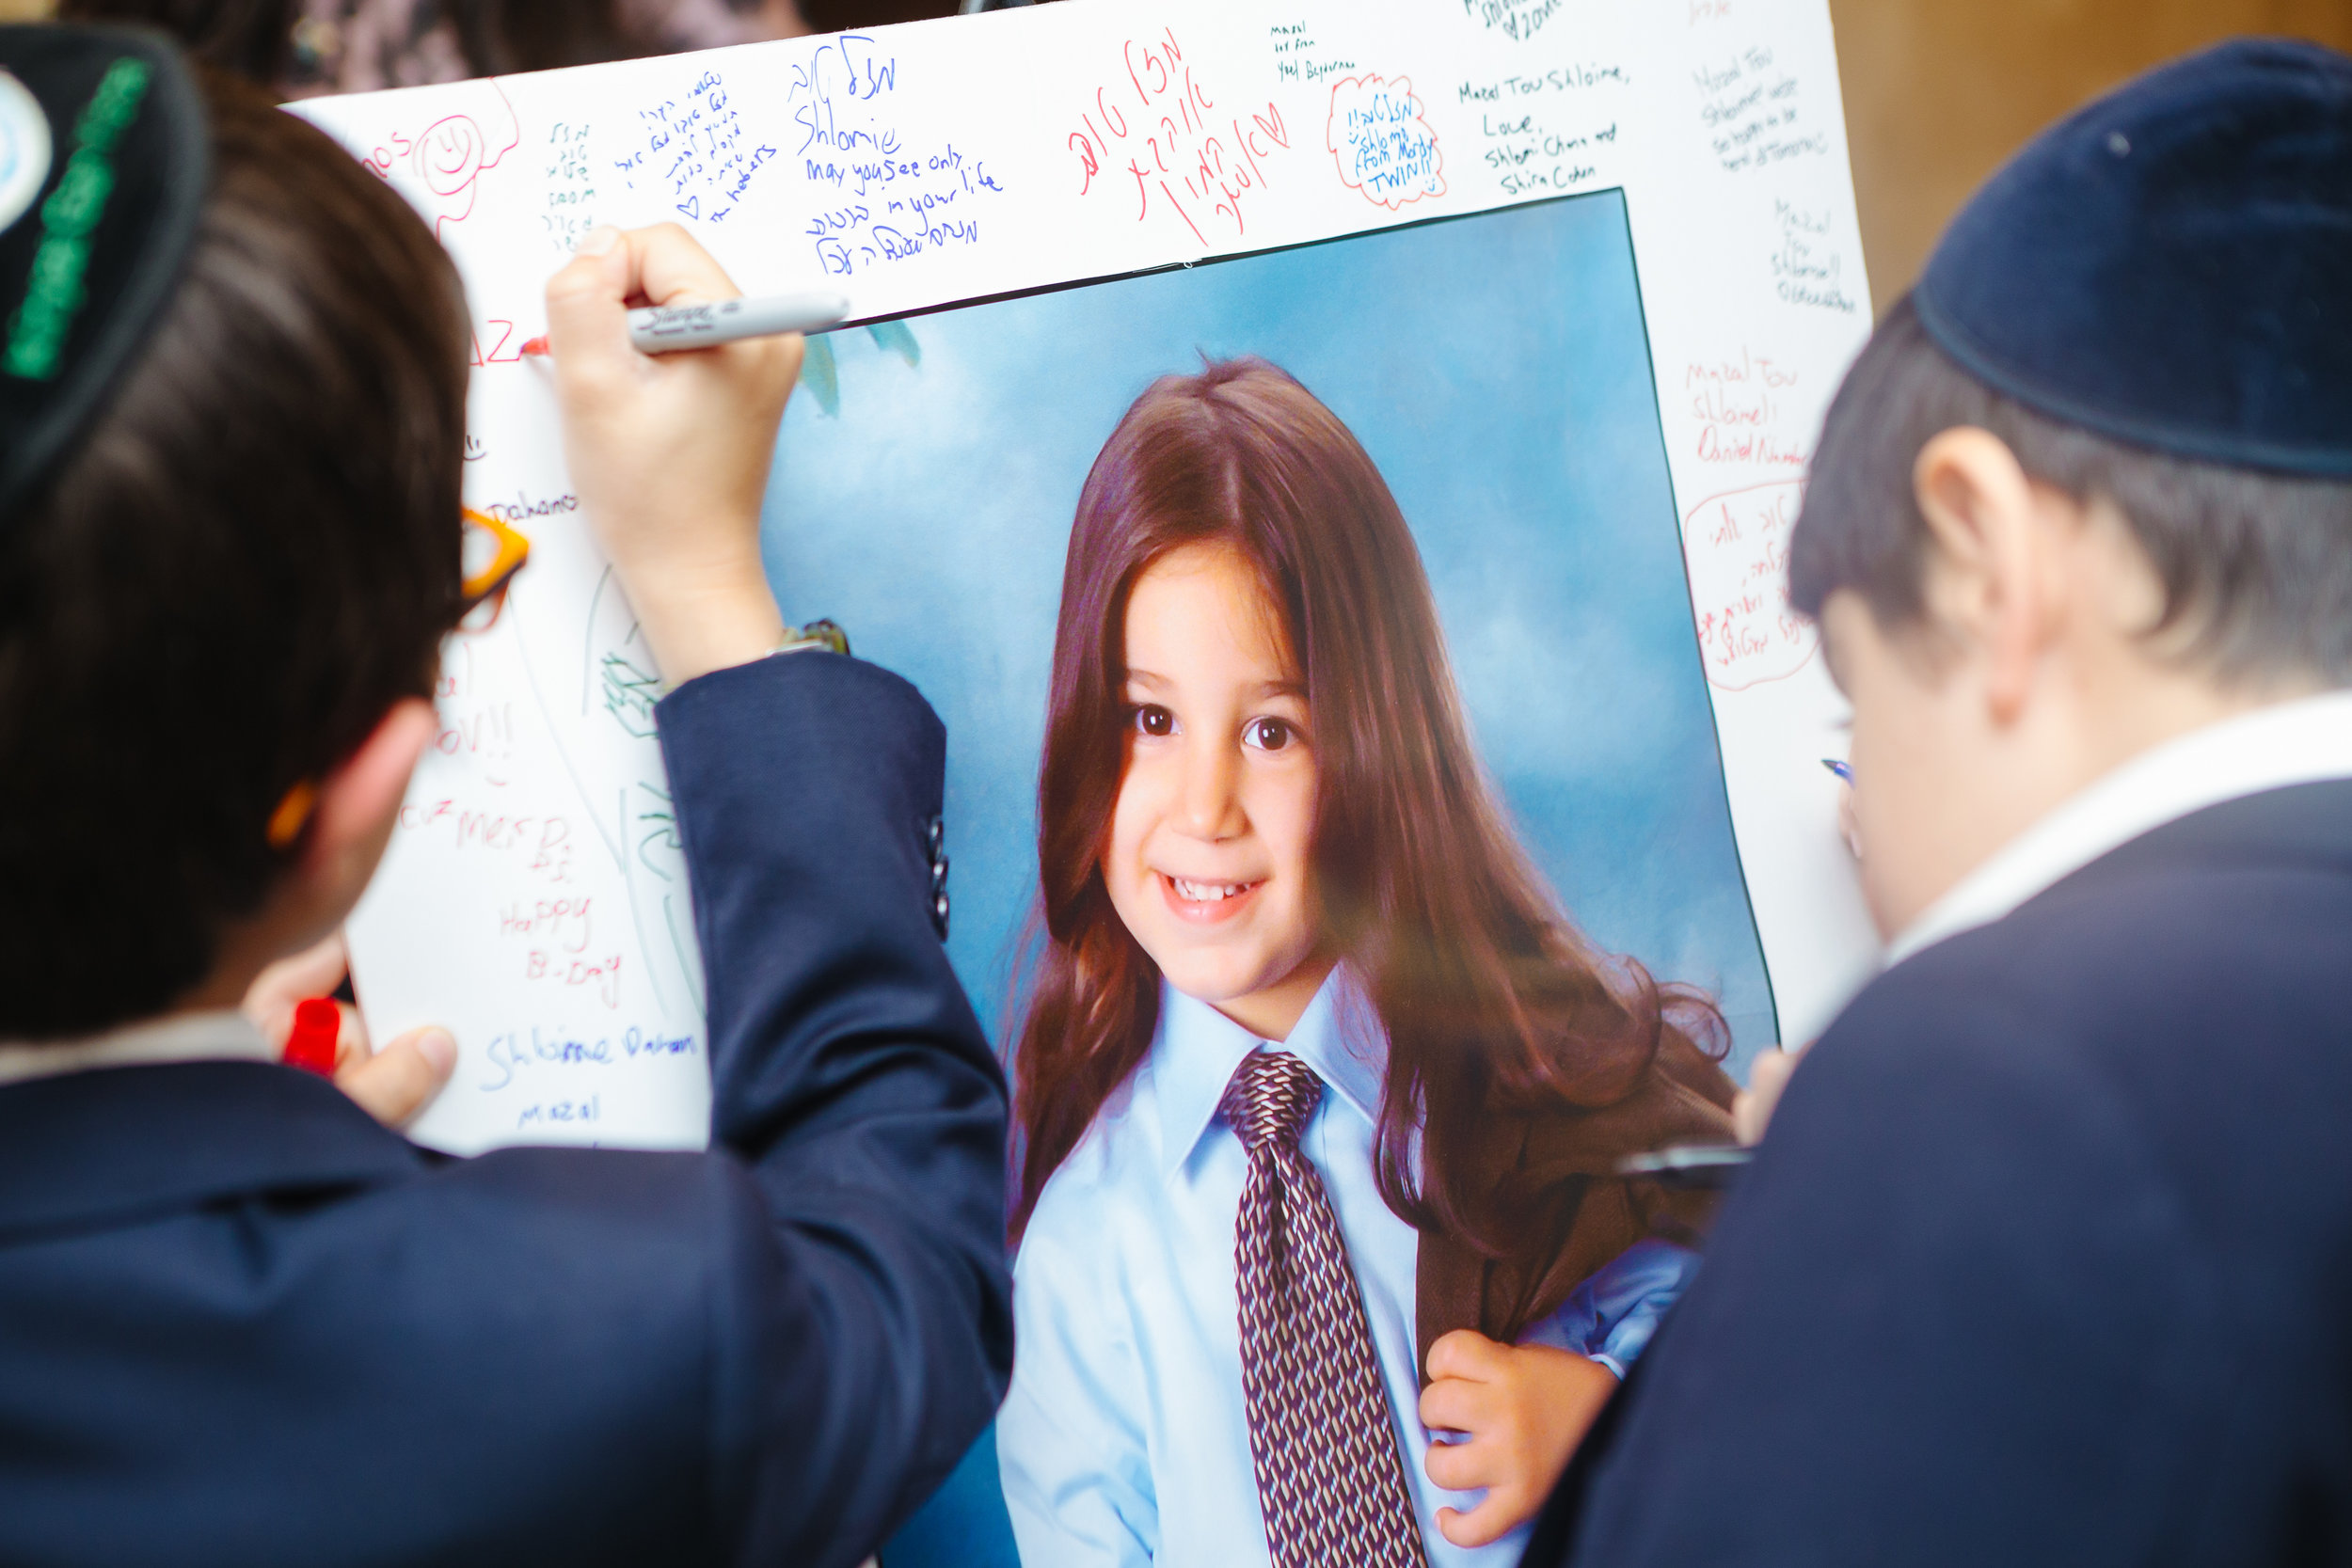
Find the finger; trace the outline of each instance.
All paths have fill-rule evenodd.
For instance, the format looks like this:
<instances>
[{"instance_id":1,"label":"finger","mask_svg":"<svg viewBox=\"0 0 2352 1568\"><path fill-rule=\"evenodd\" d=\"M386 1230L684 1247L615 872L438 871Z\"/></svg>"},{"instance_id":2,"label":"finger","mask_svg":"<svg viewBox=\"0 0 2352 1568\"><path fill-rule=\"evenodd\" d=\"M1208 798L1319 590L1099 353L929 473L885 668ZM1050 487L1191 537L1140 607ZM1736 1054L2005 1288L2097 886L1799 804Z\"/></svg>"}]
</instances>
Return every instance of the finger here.
<instances>
[{"instance_id":1,"label":"finger","mask_svg":"<svg viewBox=\"0 0 2352 1568\"><path fill-rule=\"evenodd\" d=\"M625 236L632 260L634 292L655 305L694 303L740 297L740 291L716 260L679 225L664 224L628 232Z\"/></svg>"},{"instance_id":2,"label":"finger","mask_svg":"<svg viewBox=\"0 0 2352 1568\"><path fill-rule=\"evenodd\" d=\"M1801 1053L1773 1050L1761 1053L1751 1066L1748 1086L1734 1102L1735 1133L1743 1144L1760 1143Z\"/></svg>"},{"instance_id":3,"label":"finger","mask_svg":"<svg viewBox=\"0 0 2352 1568\"><path fill-rule=\"evenodd\" d=\"M1430 1383L1422 1391L1420 1402L1420 1414L1422 1424L1430 1430L1476 1433L1490 1425L1495 1402L1491 1386L1459 1379L1443 1379Z\"/></svg>"},{"instance_id":4,"label":"finger","mask_svg":"<svg viewBox=\"0 0 2352 1568\"><path fill-rule=\"evenodd\" d=\"M1490 1489L1485 1499L1466 1513L1450 1509L1440 1509L1438 1518L1440 1532L1454 1544L1468 1547L1481 1546L1499 1539L1524 1520L1530 1512L1524 1489L1515 1486L1497 1486Z\"/></svg>"},{"instance_id":5,"label":"finger","mask_svg":"<svg viewBox=\"0 0 2352 1568\"><path fill-rule=\"evenodd\" d=\"M456 1044L447 1030L429 1025L400 1036L374 1053L338 1069L335 1080L339 1087L378 1121L389 1127L402 1127L426 1106L450 1078L455 1063Z\"/></svg>"},{"instance_id":6,"label":"finger","mask_svg":"<svg viewBox=\"0 0 2352 1568\"><path fill-rule=\"evenodd\" d=\"M805 350L805 340L803 334L789 333L767 340L774 360L767 372L782 384L786 401L797 386Z\"/></svg>"},{"instance_id":7,"label":"finger","mask_svg":"<svg viewBox=\"0 0 2352 1568\"><path fill-rule=\"evenodd\" d=\"M1755 1093L1747 1088L1736 1092L1731 1110L1735 1138L1742 1146L1754 1146L1760 1142L1769 1118Z\"/></svg>"},{"instance_id":8,"label":"finger","mask_svg":"<svg viewBox=\"0 0 2352 1568\"><path fill-rule=\"evenodd\" d=\"M1457 1329L1439 1337L1431 1347L1425 1370L1432 1381L1461 1379L1476 1382L1491 1381L1502 1374L1509 1354L1509 1348L1472 1330Z\"/></svg>"},{"instance_id":9,"label":"finger","mask_svg":"<svg viewBox=\"0 0 2352 1568\"><path fill-rule=\"evenodd\" d=\"M1509 1479L1494 1444L1473 1439L1457 1442L1432 1442L1425 1454L1424 1469L1431 1481L1442 1489L1452 1491L1471 1491Z\"/></svg>"},{"instance_id":10,"label":"finger","mask_svg":"<svg viewBox=\"0 0 2352 1568\"><path fill-rule=\"evenodd\" d=\"M1759 1054L1750 1068L1748 1086L1736 1097L1733 1109L1735 1133L1743 1144L1754 1144L1761 1140L1786 1073L1788 1062L1786 1053L1774 1049Z\"/></svg>"}]
</instances>

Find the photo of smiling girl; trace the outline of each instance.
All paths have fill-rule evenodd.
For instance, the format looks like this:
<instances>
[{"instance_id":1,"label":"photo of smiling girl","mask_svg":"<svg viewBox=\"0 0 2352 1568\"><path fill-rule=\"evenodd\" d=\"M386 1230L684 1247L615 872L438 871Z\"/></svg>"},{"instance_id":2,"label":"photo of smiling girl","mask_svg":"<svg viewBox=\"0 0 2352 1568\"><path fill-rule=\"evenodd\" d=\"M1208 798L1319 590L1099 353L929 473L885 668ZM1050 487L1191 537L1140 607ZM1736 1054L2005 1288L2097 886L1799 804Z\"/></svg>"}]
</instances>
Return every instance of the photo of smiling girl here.
<instances>
[{"instance_id":1,"label":"photo of smiling girl","mask_svg":"<svg viewBox=\"0 0 2352 1568\"><path fill-rule=\"evenodd\" d=\"M1729 1141L1722 1022L1708 1000L1594 948L1569 921L1518 844L1470 745L1422 559L1387 483L1345 425L1283 371L1246 357L1156 382L1127 412L1086 479L1066 556L1039 790L1042 942L1015 1047L1017 1370L996 1430L1004 1491L1027 1568L1082 1564L1506 1564L1573 1446L1683 1284L1701 1207L1611 1175L1619 1155L1678 1141Z\"/></svg>"}]
</instances>

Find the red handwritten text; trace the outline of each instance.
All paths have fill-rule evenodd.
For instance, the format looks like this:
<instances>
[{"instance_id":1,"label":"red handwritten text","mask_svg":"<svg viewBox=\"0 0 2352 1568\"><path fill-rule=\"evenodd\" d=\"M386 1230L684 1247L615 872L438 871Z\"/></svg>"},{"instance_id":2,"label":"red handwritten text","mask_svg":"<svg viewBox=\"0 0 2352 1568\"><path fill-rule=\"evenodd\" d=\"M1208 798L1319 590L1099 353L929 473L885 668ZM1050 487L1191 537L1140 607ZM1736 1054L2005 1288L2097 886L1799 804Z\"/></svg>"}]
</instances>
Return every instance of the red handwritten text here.
<instances>
[{"instance_id":1,"label":"red handwritten text","mask_svg":"<svg viewBox=\"0 0 2352 1568\"><path fill-rule=\"evenodd\" d=\"M1122 47L1120 74L1099 87L1066 140L1078 162L1082 197L1096 190L1133 190L1137 223L1148 220L1156 208L1172 213L1203 246L1211 243L1205 229L1229 221L1236 237L1246 231L1242 197L1265 188L1264 162L1291 146L1279 110L1269 101L1263 113L1224 116L1196 79L1170 27L1154 40L1129 40Z\"/></svg>"},{"instance_id":2,"label":"red handwritten text","mask_svg":"<svg viewBox=\"0 0 2352 1568\"><path fill-rule=\"evenodd\" d=\"M1812 625L1790 608L1787 595L1788 543L1802 503L1803 485L1784 481L1708 498L1684 518L1683 536L1700 645L1708 679L1721 689L1739 689L1792 674L1811 657L1817 639Z\"/></svg>"}]
</instances>

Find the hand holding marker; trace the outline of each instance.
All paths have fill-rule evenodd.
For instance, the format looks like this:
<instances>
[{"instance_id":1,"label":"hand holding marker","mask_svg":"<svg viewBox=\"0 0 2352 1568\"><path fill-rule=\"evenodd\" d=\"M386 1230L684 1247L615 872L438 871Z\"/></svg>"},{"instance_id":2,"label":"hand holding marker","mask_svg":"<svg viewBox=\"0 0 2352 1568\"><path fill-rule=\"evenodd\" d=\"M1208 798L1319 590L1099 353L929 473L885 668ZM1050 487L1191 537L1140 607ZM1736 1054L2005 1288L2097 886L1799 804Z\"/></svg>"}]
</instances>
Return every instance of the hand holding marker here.
<instances>
[{"instance_id":1,"label":"hand holding marker","mask_svg":"<svg viewBox=\"0 0 2352 1568\"><path fill-rule=\"evenodd\" d=\"M1822 759L1822 766L1830 771L1846 786L1839 800L1839 824L1841 834L1854 859L1858 862L1864 857L1853 797L1856 776L1850 764L1836 759Z\"/></svg>"},{"instance_id":2,"label":"hand holding marker","mask_svg":"<svg viewBox=\"0 0 2352 1568\"><path fill-rule=\"evenodd\" d=\"M850 314L848 299L836 293L800 293L754 299L742 298L633 309L628 313L631 342L639 352L650 355L716 346L753 337L823 330L841 324ZM546 336L532 338L520 350L524 355L542 356L550 353Z\"/></svg>"}]
</instances>

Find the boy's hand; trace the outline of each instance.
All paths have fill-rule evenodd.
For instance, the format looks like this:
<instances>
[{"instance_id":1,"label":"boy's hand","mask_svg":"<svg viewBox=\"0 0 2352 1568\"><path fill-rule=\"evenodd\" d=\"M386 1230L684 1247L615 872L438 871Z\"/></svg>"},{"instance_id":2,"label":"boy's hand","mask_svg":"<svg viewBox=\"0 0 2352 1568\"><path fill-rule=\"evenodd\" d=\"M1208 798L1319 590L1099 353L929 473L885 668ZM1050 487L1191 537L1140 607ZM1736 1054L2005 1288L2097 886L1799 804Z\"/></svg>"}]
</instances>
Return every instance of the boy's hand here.
<instances>
[{"instance_id":1,"label":"boy's hand","mask_svg":"<svg viewBox=\"0 0 2352 1568\"><path fill-rule=\"evenodd\" d=\"M1535 1515L1619 1381L1609 1369L1581 1355L1546 1346L1506 1346L1468 1329L1441 1336L1432 1346L1428 1360L1429 1384L1421 1397L1420 1414L1426 1428L1468 1433L1468 1441L1431 1444L1425 1465L1432 1482L1450 1490L1487 1489L1484 1500L1467 1513L1446 1507L1438 1511L1438 1528L1449 1542L1467 1548L1491 1543Z\"/></svg>"},{"instance_id":2,"label":"boy's hand","mask_svg":"<svg viewBox=\"0 0 2352 1568\"><path fill-rule=\"evenodd\" d=\"M570 472L588 519L611 560L664 677L674 684L758 657L780 641L785 625L767 583L759 546L759 516L780 420L802 362L803 338L787 334L659 356L640 355L629 342L625 313L630 308L736 298L740 293L710 256L679 227L665 225L626 232L600 227L583 237L573 260L547 286L548 334Z\"/></svg>"},{"instance_id":3,"label":"boy's hand","mask_svg":"<svg viewBox=\"0 0 2352 1568\"><path fill-rule=\"evenodd\" d=\"M1736 1094L1732 1112L1736 1137L1740 1144L1752 1146L1762 1141L1778 1101L1795 1069L1810 1045L1789 1052L1774 1049L1762 1053L1751 1066L1748 1085Z\"/></svg>"},{"instance_id":4,"label":"boy's hand","mask_svg":"<svg viewBox=\"0 0 2352 1568\"><path fill-rule=\"evenodd\" d=\"M422 1110L449 1080L455 1062L455 1042L446 1030L431 1025L401 1035L379 1051L371 1050L363 1022L352 1006L339 1005L342 1020L334 1081L339 1088L387 1127L402 1127ZM303 1000L328 995L342 983L349 966L341 931L315 946L268 966L256 977L241 1007L274 1048L282 1051L293 1027L295 1006Z\"/></svg>"}]
</instances>

